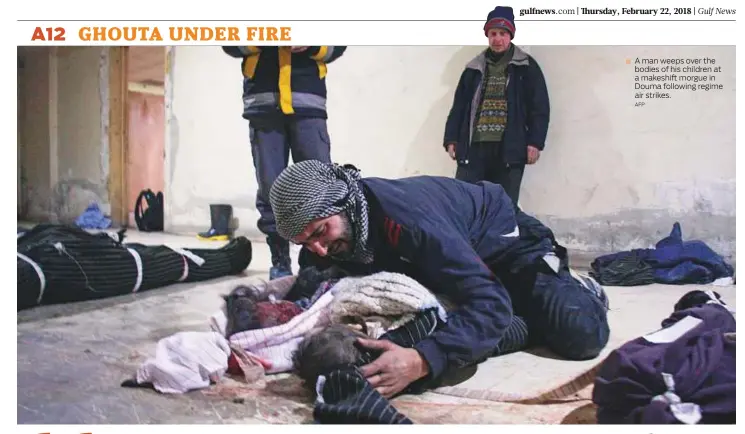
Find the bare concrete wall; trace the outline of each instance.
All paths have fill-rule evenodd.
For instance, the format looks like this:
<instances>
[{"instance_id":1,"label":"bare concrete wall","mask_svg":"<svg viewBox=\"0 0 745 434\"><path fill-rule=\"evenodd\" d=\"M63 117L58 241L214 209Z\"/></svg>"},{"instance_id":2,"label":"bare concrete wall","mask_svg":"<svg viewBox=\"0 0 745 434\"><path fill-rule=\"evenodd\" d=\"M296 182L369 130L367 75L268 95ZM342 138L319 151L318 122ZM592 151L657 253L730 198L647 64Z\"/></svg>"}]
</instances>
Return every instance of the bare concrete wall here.
<instances>
[{"instance_id":1,"label":"bare concrete wall","mask_svg":"<svg viewBox=\"0 0 745 434\"><path fill-rule=\"evenodd\" d=\"M24 199L22 186L21 159L22 149L21 147L23 122L21 122L23 110L22 98L18 97L17 100L17 216L21 216L24 210L23 205ZM22 74L23 66L23 61L19 55L17 59L17 95L21 95L23 88Z\"/></svg>"},{"instance_id":2,"label":"bare concrete wall","mask_svg":"<svg viewBox=\"0 0 745 434\"><path fill-rule=\"evenodd\" d=\"M192 232L209 229L209 203L231 203L242 230L256 235L255 224L258 217L254 207L256 184L248 138L248 125L241 117L242 104L240 66L225 55L219 47L175 47L172 53L171 74L166 90L167 100L167 121L165 187L164 193L166 226L171 230L179 232Z\"/></svg>"},{"instance_id":3,"label":"bare concrete wall","mask_svg":"<svg viewBox=\"0 0 745 434\"><path fill-rule=\"evenodd\" d=\"M92 202L98 202L105 212L109 209L107 194L108 152L105 142L104 106L103 101L107 97L106 82L100 82L102 77L107 79L109 73L103 68L107 48L97 47L76 47L30 48L19 48L19 53L24 59L23 86L19 96L22 107L21 168L25 178L24 188L28 204L25 218L37 220L71 222Z\"/></svg>"},{"instance_id":4,"label":"bare concrete wall","mask_svg":"<svg viewBox=\"0 0 745 434\"><path fill-rule=\"evenodd\" d=\"M681 223L684 237L703 239L724 256L735 256L735 105L735 46L729 47L532 47L531 53L540 61L548 80L553 104L553 113L548 148L539 164L528 171L523 190L523 206L531 212L544 217L566 244L578 250L616 251L634 247L648 247L669 233L675 220ZM635 69L634 60L638 58L714 59L722 72L706 74L715 76L723 90L673 91L669 100L634 99ZM634 106L637 101L645 101L645 106Z\"/></svg>"},{"instance_id":5,"label":"bare concrete wall","mask_svg":"<svg viewBox=\"0 0 745 434\"><path fill-rule=\"evenodd\" d=\"M685 238L701 238L727 257L735 255L735 47L544 47L526 47L542 66L548 82L553 111L547 147L538 164L528 168L522 190L521 207L549 223L561 241L576 251L594 254L636 247L648 247L668 233L676 220L682 223ZM461 69L483 47L350 47L344 56L329 67L329 124L334 160L355 163L367 175L394 177L423 173L453 176L455 168L441 147L444 124ZM241 87L240 62L225 55L219 47L175 47L173 53L168 141L166 155L166 225L173 231L195 231L209 226L208 204L221 202L232 203L244 233L257 235L255 201L256 184L250 151L247 122L241 118ZM634 108L634 71L623 59L638 57L715 58L722 71L716 74L725 89L713 92L675 92L670 100L648 101L646 106Z\"/></svg>"},{"instance_id":6,"label":"bare concrete wall","mask_svg":"<svg viewBox=\"0 0 745 434\"><path fill-rule=\"evenodd\" d=\"M58 103L59 137L58 157L59 167L59 177L56 187L56 200L55 209L61 221L75 219L93 200L108 211L107 169L108 163L108 150L103 147L102 100L108 93L102 91L99 76L108 77L108 71L101 71L101 58L106 50L100 47L66 47L58 49L58 69L59 95Z\"/></svg>"},{"instance_id":7,"label":"bare concrete wall","mask_svg":"<svg viewBox=\"0 0 745 434\"><path fill-rule=\"evenodd\" d=\"M50 95L50 57L47 48L27 47L20 47L18 53L22 66L19 72L21 76L19 80L20 84L18 95L20 111L19 115L20 133L19 142L21 186L23 201L20 212L25 218L44 220L48 218L50 195L52 185L50 177L50 111L49 107Z\"/></svg>"}]
</instances>

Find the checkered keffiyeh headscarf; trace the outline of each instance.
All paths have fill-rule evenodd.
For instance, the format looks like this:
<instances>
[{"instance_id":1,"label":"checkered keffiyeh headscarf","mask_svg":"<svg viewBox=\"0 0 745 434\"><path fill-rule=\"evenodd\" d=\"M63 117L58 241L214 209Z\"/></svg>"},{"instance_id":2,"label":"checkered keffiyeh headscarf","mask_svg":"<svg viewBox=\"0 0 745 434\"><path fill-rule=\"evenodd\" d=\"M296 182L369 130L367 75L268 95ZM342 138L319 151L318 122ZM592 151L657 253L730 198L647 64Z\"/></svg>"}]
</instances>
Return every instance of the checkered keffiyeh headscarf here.
<instances>
[{"instance_id":1,"label":"checkered keffiyeh headscarf","mask_svg":"<svg viewBox=\"0 0 745 434\"><path fill-rule=\"evenodd\" d=\"M316 160L307 160L292 165L285 169L273 183L270 193L270 201L279 235L286 239L291 239L300 234L311 221L345 212L349 218L354 238L354 249L349 259L366 263L372 262L373 256L372 250L367 247L368 231L368 208L366 199L359 186L360 174L357 169L332 163L326 163Z\"/></svg>"}]
</instances>

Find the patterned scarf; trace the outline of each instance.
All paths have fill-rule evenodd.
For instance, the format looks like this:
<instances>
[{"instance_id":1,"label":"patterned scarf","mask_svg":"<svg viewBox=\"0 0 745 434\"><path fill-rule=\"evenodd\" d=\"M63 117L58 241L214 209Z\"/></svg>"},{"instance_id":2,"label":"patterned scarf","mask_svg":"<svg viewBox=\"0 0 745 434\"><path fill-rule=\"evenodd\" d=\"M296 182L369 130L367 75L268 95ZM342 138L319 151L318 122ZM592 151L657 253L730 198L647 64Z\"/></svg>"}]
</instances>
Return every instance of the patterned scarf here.
<instances>
[{"instance_id":1,"label":"patterned scarf","mask_svg":"<svg viewBox=\"0 0 745 434\"><path fill-rule=\"evenodd\" d=\"M312 220L324 218L344 212L349 219L353 235L353 251L340 255L340 259L365 263L370 263L373 259L373 251L367 246L368 234L368 204L358 182L361 178L359 170L350 165L330 164L315 160L307 160L290 166L283 171L273 184L270 193L271 206L275 217L277 230L282 237L289 240L301 233Z\"/></svg>"}]
</instances>

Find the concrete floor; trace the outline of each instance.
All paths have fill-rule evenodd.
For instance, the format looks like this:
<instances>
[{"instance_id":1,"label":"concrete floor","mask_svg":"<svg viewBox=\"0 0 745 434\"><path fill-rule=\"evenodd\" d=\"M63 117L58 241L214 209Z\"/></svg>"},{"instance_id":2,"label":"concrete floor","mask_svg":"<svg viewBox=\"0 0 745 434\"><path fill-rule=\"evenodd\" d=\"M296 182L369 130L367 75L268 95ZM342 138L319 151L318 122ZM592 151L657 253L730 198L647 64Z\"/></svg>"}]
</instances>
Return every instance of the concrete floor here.
<instances>
[{"instance_id":1,"label":"concrete floor","mask_svg":"<svg viewBox=\"0 0 745 434\"><path fill-rule=\"evenodd\" d=\"M305 423L311 420L311 396L301 390L294 375L273 375L265 389L257 389L229 379L210 389L177 396L161 395L151 390L121 388L120 383L131 376L146 357L153 353L158 340L180 331L208 329L209 316L221 307L221 296L240 281L268 278L269 253L266 244L254 242L254 258L243 276L232 276L198 284L179 284L134 295L128 295L97 301L35 308L18 313L18 424L90 424ZM400 411L423 415L420 420L431 423L540 423L535 407L526 409L428 395L400 400ZM694 287L676 288L651 285L646 287L608 289L612 300L614 291L626 298L626 311L637 317L646 304L644 292L655 294L667 293L666 299L673 299ZM182 247L220 246L224 243L202 242L193 237L169 235L143 234L130 231L127 240L153 244L169 244ZM715 289L734 305L735 286ZM569 415L576 407L555 408L551 411ZM669 306L665 300L661 313L669 312Z\"/></svg>"},{"instance_id":2,"label":"concrete floor","mask_svg":"<svg viewBox=\"0 0 745 434\"><path fill-rule=\"evenodd\" d=\"M148 390L122 388L119 383L132 376L144 359L153 353L158 340L180 331L193 330L208 330L208 317L221 307L221 296L239 281L268 278L269 248L263 243L254 243L254 258L243 276L232 276L194 284L178 284L133 295L127 295L96 301L38 307L18 313L18 423L89 424L175 423L180 424L207 423L269 423L265 413L271 417L272 409L246 400L243 405L224 399L212 399L200 392L177 396L160 395ZM225 242L207 242L191 237L162 234L145 234L128 230L127 241L149 244L168 244L181 247L219 247Z\"/></svg>"}]
</instances>

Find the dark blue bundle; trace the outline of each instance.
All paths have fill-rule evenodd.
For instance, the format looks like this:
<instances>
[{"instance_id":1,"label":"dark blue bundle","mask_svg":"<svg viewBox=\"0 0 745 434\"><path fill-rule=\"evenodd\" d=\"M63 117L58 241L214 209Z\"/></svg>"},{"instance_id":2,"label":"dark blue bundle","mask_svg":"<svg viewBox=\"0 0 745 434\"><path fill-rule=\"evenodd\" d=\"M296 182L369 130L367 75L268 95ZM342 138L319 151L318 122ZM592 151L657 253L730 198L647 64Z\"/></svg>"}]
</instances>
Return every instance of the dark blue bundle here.
<instances>
[{"instance_id":1,"label":"dark blue bundle","mask_svg":"<svg viewBox=\"0 0 745 434\"><path fill-rule=\"evenodd\" d=\"M602 424L734 424L736 413L736 351L734 334L736 330L735 317L718 298L708 298L693 306L686 306L682 301L700 299L688 293L675 305L679 308L662 322L662 328L654 333L631 340L612 352L604 362L596 378L592 401L598 406L597 421Z\"/></svg>"}]
</instances>

